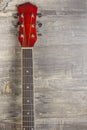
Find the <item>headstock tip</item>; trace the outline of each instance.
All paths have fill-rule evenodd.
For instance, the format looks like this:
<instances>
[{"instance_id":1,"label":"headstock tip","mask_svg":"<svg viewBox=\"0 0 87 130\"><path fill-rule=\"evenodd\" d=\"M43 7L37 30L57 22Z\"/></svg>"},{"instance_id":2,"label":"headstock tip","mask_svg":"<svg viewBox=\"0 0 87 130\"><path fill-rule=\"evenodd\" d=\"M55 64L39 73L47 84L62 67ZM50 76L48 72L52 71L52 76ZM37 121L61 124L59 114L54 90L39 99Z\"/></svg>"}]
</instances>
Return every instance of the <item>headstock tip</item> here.
<instances>
[{"instance_id":1,"label":"headstock tip","mask_svg":"<svg viewBox=\"0 0 87 130\"><path fill-rule=\"evenodd\" d=\"M30 3L31 2L27 2L19 5L17 5L17 8L19 12L19 13L23 13L30 12L34 11L34 13L37 13L37 6ZM25 8L26 8L26 9L25 10Z\"/></svg>"}]
</instances>

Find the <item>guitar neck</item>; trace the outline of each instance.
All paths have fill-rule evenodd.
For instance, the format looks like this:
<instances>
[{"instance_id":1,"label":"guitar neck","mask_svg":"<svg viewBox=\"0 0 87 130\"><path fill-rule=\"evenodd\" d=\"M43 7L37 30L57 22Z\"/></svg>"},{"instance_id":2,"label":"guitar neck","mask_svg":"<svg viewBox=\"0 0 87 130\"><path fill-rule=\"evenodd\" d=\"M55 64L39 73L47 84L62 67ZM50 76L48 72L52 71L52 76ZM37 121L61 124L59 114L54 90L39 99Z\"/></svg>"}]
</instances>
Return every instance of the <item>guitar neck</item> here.
<instances>
[{"instance_id":1,"label":"guitar neck","mask_svg":"<svg viewBox=\"0 0 87 130\"><path fill-rule=\"evenodd\" d=\"M38 10L37 6L34 5L29 2L27 2L23 4L17 6L18 13L18 17L20 25L19 26L19 30L18 39L22 48L22 129L20 130L35 130L34 113L34 96L33 79L33 59L32 48L33 48L36 41L37 41L36 24L37 8Z\"/></svg>"},{"instance_id":2,"label":"guitar neck","mask_svg":"<svg viewBox=\"0 0 87 130\"><path fill-rule=\"evenodd\" d=\"M34 96L33 81L33 59L32 48L22 48L22 126L23 130L34 130Z\"/></svg>"}]
</instances>

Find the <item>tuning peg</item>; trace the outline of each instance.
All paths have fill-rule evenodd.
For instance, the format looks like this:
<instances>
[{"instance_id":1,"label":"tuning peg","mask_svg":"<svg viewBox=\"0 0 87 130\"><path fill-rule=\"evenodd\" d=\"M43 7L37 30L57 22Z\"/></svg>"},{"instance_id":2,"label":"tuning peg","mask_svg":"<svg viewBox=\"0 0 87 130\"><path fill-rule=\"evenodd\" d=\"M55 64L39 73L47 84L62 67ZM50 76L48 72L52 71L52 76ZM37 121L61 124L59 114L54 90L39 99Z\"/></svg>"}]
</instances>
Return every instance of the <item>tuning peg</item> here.
<instances>
[{"instance_id":1,"label":"tuning peg","mask_svg":"<svg viewBox=\"0 0 87 130\"><path fill-rule=\"evenodd\" d=\"M38 33L38 36L42 36L42 34L40 33Z\"/></svg>"},{"instance_id":2,"label":"tuning peg","mask_svg":"<svg viewBox=\"0 0 87 130\"><path fill-rule=\"evenodd\" d=\"M17 37L19 35L19 31L16 31L15 34Z\"/></svg>"},{"instance_id":3,"label":"tuning peg","mask_svg":"<svg viewBox=\"0 0 87 130\"><path fill-rule=\"evenodd\" d=\"M43 16L42 15L41 13L37 13L37 15L39 18Z\"/></svg>"},{"instance_id":4,"label":"tuning peg","mask_svg":"<svg viewBox=\"0 0 87 130\"><path fill-rule=\"evenodd\" d=\"M16 28L20 25L22 24L18 21L17 23L14 23L15 28Z\"/></svg>"},{"instance_id":5,"label":"tuning peg","mask_svg":"<svg viewBox=\"0 0 87 130\"><path fill-rule=\"evenodd\" d=\"M41 27L42 27L42 23L38 23L38 26Z\"/></svg>"},{"instance_id":6,"label":"tuning peg","mask_svg":"<svg viewBox=\"0 0 87 130\"><path fill-rule=\"evenodd\" d=\"M14 14L13 15L14 18L18 18L18 13L16 13Z\"/></svg>"},{"instance_id":7,"label":"tuning peg","mask_svg":"<svg viewBox=\"0 0 87 130\"><path fill-rule=\"evenodd\" d=\"M42 22L41 24L38 20L37 23L37 25L40 27L42 27Z\"/></svg>"}]
</instances>

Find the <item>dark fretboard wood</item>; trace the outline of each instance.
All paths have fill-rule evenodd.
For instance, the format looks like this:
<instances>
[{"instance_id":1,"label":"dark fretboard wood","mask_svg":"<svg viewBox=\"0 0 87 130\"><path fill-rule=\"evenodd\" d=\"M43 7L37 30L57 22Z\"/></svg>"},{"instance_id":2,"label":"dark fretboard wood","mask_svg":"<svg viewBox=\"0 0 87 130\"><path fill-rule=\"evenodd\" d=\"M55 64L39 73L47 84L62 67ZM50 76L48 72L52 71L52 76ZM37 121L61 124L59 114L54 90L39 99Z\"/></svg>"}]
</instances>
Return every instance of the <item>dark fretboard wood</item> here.
<instances>
[{"instance_id":1,"label":"dark fretboard wood","mask_svg":"<svg viewBox=\"0 0 87 130\"><path fill-rule=\"evenodd\" d=\"M34 99L33 84L33 64L32 53L32 49L22 49L22 130L35 130L34 127Z\"/></svg>"}]
</instances>

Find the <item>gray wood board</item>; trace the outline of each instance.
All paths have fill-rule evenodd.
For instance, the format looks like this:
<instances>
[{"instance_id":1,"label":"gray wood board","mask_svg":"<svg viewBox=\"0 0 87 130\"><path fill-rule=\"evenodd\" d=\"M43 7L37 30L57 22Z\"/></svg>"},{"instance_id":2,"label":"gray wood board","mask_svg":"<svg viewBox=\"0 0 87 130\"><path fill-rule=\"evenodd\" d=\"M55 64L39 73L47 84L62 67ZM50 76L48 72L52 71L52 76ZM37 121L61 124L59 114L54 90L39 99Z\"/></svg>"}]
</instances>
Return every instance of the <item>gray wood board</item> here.
<instances>
[{"instance_id":1,"label":"gray wood board","mask_svg":"<svg viewBox=\"0 0 87 130\"><path fill-rule=\"evenodd\" d=\"M87 128L87 49L87 0L45 0L47 1L42 0L38 1L39 0L31 0L32 3L36 4L44 17L36 19L42 22L43 26L41 29L37 28L40 33L41 31L42 35L38 40L34 48L34 76L35 98L35 111L36 117L35 121L37 130L86 130ZM0 7L1 12L0 13L0 93L0 122L1 120L0 127L1 129L6 130L6 128L10 130L12 129L14 130L12 126L6 125L10 122L15 124L15 122L20 130L20 123L21 111L20 113L21 105L21 49L17 39L17 28L14 28L13 23L17 21L11 16L17 11L15 5L28 1L26 0L2 0ZM4 125L5 121L7 123Z\"/></svg>"}]
</instances>

